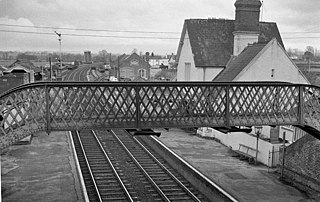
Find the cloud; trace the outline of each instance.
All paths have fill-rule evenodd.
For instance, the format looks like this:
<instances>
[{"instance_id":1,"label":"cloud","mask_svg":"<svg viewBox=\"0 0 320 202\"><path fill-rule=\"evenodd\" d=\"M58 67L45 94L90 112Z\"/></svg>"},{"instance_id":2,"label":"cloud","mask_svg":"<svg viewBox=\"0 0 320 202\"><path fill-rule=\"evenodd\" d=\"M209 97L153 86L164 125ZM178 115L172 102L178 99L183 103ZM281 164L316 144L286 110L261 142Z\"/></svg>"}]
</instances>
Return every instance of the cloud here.
<instances>
[{"instance_id":1,"label":"cloud","mask_svg":"<svg viewBox=\"0 0 320 202\"><path fill-rule=\"evenodd\" d=\"M265 5L264 7L266 11L265 14L266 19L269 19L275 21L280 24L286 28L290 28L292 30L303 30L308 29L317 25L320 17L320 8L318 0L298 1L300 0L282 0L275 3L267 1L265 1Z\"/></svg>"},{"instance_id":2,"label":"cloud","mask_svg":"<svg viewBox=\"0 0 320 202\"><path fill-rule=\"evenodd\" d=\"M133 1L129 0L67 0L28 0L27 2L23 0L0 0L0 18L2 23L24 25L47 26L54 27L79 29L84 28L111 30L131 30L148 31L179 32L176 34L171 34L165 33L161 34L135 33L118 33L112 32L59 30L63 35L63 47L66 50L77 49L89 49L85 47L100 49L117 48L113 50L124 50L128 47L135 46L144 47L144 49L158 49L162 48L164 52L175 52L178 44L178 40L123 39L100 37L78 37L66 36L66 34L79 34L86 35L91 34L109 36L155 36L162 37L179 38L183 25L184 19L197 18L209 18L207 17L234 19L235 13L234 4L235 0L200 0L196 1L192 0L137 0ZM280 1L264 1L263 17L264 21L268 21L277 22L279 28L281 32L303 31L310 30L317 28L320 12L318 0L310 0L306 1L294 0L284 0ZM32 34L21 37L21 34L6 34L7 40L6 44L9 48L14 41L18 41L26 47L31 43L37 46L30 45L30 48L38 47L44 49L56 49L57 45L56 37L48 35L36 35ZM24 30L29 30L53 33L54 29L38 29L24 28ZM0 26L0 29L9 28ZM0 36L4 36L1 32Z\"/></svg>"}]
</instances>

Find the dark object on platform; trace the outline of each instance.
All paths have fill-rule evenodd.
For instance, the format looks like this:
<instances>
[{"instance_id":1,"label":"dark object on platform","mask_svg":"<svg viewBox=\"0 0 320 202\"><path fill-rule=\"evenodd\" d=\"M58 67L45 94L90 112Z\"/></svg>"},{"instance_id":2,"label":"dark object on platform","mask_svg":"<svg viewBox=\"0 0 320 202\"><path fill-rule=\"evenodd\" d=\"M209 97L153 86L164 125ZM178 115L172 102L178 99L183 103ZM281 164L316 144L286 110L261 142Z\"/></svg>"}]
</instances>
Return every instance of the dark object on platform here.
<instances>
[{"instance_id":1,"label":"dark object on platform","mask_svg":"<svg viewBox=\"0 0 320 202\"><path fill-rule=\"evenodd\" d=\"M158 137L160 137L161 133L162 132L155 132L151 129L143 129L139 130L129 129L127 131L131 133L132 134L134 135L132 136L143 135L154 135Z\"/></svg>"},{"instance_id":2,"label":"dark object on platform","mask_svg":"<svg viewBox=\"0 0 320 202\"><path fill-rule=\"evenodd\" d=\"M223 127L215 127L214 129L219 131L223 133L234 132L242 132L249 133L253 130L250 128L246 128L230 127L231 128Z\"/></svg>"}]
</instances>

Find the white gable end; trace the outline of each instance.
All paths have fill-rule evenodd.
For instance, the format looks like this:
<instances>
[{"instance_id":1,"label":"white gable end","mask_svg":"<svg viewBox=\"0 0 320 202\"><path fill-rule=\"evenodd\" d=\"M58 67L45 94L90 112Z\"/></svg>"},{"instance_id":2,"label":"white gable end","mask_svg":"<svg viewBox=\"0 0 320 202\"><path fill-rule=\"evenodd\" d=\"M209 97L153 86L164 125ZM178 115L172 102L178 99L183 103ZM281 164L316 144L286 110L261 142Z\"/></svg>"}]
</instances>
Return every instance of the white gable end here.
<instances>
[{"instance_id":1,"label":"white gable end","mask_svg":"<svg viewBox=\"0 0 320 202\"><path fill-rule=\"evenodd\" d=\"M195 64L194 60L194 56L192 52L191 44L189 38L187 29L183 40L183 44L181 50L178 64L177 69L177 81L211 81L225 68L221 67L205 67L207 68L200 67L196 67Z\"/></svg>"},{"instance_id":2,"label":"white gable end","mask_svg":"<svg viewBox=\"0 0 320 202\"><path fill-rule=\"evenodd\" d=\"M295 83L305 84L309 84L308 80L304 76L275 39L268 43L253 60L239 73L233 81L275 81Z\"/></svg>"},{"instance_id":3,"label":"white gable end","mask_svg":"<svg viewBox=\"0 0 320 202\"><path fill-rule=\"evenodd\" d=\"M201 74L202 76L202 69L196 68L195 66L194 57L192 51L190 42L187 30L186 30L181 51L177 68L177 81L201 81L202 79ZM191 66L189 67L189 72L190 73L186 72L186 66Z\"/></svg>"}]
</instances>

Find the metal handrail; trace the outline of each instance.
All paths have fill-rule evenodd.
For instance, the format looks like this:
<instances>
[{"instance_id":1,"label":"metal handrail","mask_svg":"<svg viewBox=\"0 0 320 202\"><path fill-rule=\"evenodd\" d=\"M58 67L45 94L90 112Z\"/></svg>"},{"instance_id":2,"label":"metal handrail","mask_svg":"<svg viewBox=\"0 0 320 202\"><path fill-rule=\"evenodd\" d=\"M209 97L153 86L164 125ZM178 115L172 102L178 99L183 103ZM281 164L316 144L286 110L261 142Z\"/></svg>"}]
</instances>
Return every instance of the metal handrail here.
<instances>
[{"instance_id":1,"label":"metal handrail","mask_svg":"<svg viewBox=\"0 0 320 202\"><path fill-rule=\"evenodd\" d=\"M226 82L220 83L210 82L80 82L37 82L16 87L0 95L0 115L4 117L6 126L0 133L0 137L5 134L4 145L8 145L36 131L45 130L49 133L53 130L68 130L100 128L113 128L172 127L176 126L183 127L223 127L265 125L294 125L306 130L318 131L314 136L320 138L320 124L317 118L320 114L317 110L320 106L320 87L304 84L294 84L283 82ZM16 104L20 102L30 102L29 99L34 99L35 103L30 106ZM12 110L6 111L11 102L16 102ZM156 99L169 99L173 101L160 102ZM24 127L22 132L15 129ZM182 107L185 101L187 107ZM102 104L107 102L109 106ZM316 112L318 116L312 116ZM0 148L4 147L0 143Z\"/></svg>"}]
</instances>

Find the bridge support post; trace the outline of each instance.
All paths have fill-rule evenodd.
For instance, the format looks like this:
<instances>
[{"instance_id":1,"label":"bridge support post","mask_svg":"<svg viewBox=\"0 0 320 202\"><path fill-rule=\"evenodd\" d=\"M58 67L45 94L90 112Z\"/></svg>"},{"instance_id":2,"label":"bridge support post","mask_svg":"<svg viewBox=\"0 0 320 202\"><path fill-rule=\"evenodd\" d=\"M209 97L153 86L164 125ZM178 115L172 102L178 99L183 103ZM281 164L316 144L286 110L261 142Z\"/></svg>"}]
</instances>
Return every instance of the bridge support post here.
<instances>
[{"instance_id":1,"label":"bridge support post","mask_svg":"<svg viewBox=\"0 0 320 202\"><path fill-rule=\"evenodd\" d=\"M141 123L140 117L141 119L140 108L140 101L141 103L140 98L141 100L140 95L140 87L138 85L135 87L136 95L136 128L139 129L140 129L141 126L140 123L141 125L140 121Z\"/></svg>"},{"instance_id":2,"label":"bridge support post","mask_svg":"<svg viewBox=\"0 0 320 202\"><path fill-rule=\"evenodd\" d=\"M225 109L225 113L226 127L229 128L230 128L230 91L229 93L230 89L230 85L227 85L225 90L226 92L226 100Z\"/></svg>"},{"instance_id":3,"label":"bridge support post","mask_svg":"<svg viewBox=\"0 0 320 202\"><path fill-rule=\"evenodd\" d=\"M299 97L297 98L299 98L298 109L298 113L299 123L300 125L304 125L303 121L304 119L304 114L303 110L304 106L303 104L304 102L303 98L304 100L303 95L303 86L298 86L299 90L298 88L299 92L297 93L299 93Z\"/></svg>"},{"instance_id":4,"label":"bridge support post","mask_svg":"<svg viewBox=\"0 0 320 202\"><path fill-rule=\"evenodd\" d=\"M51 131L50 124L50 105L49 101L50 103L49 94L49 88L46 84L45 86L45 92L46 108L46 125L47 123L46 130L47 134L49 135Z\"/></svg>"},{"instance_id":5,"label":"bridge support post","mask_svg":"<svg viewBox=\"0 0 320 202\"><path fill-rule=\"evenodd\" d=\"M285 161L285 151L286 147L285 149L286 136L286 132L284 130L283 135L283 152L282 159L281 174L281 179L285 178L284 177L284 173Z\"/></svg>"}]
</instances>

